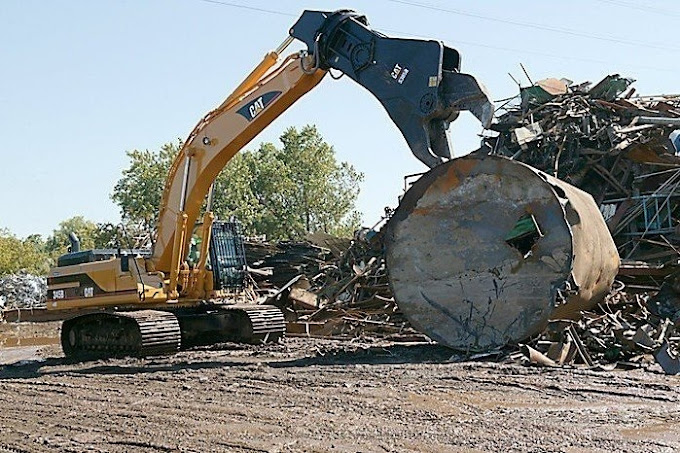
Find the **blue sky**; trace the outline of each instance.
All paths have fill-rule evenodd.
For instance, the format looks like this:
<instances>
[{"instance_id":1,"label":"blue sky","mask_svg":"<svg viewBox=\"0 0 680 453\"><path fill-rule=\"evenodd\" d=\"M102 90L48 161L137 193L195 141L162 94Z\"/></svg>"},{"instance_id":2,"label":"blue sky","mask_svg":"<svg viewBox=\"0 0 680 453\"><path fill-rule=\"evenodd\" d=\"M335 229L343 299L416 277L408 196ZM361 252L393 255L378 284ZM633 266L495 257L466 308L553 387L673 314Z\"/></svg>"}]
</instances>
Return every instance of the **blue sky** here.
<instances>
[{"instance_id":1,"label":"blue sky","mask_svg":"<svg viewBox=\"0 0 680 453\"><path fill-rule=\"evenodd\" d=\"M411 35L440 39L461 52L464 70L484 82L496 100L514 95L518 91L508 72L524 84L528 83L518 64L523 63L533 80L552 76L595 81L612 72L635 78L639 94L680 93L680 40L678 36L680 4L672 1L597 0L585 1L476 1L411 0L297 1L234 0L220 4L204 0L120 0L116 1L34 0L1 0L0 5L0 128L2 143L0 167L0 226L22 237L32 233L49 234L61 220L79 214L96 221L118 221L118 209L108 198L126 163L126 149L158 149L163 143L185 136L204 113L218 105L264 55L280 43L301 10L352 8L367 15L372 26L391 35ZM385 205L395 206L403 187L403 175L424 170L377 101L346 77L338 81L327 78L245 148L255 148L260 141L275 141L287 127L315 123L341 159L350 162L366 175L358 204L368 225L379 219ZM472 116L462 115L450 130L456 156L476 149L480 128ZM276 11L282 14L239 8L233 4Z\"/></svg>"}]
</instances>

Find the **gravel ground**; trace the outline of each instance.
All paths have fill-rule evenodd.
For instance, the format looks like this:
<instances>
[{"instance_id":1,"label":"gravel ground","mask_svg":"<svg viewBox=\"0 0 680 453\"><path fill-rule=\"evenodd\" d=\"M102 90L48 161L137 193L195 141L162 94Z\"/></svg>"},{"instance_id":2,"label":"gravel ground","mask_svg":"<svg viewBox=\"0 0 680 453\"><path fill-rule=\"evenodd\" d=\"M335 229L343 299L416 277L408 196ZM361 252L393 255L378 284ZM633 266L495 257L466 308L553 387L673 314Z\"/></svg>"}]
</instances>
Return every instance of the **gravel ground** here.
<instances>
[{"instance_id":1,"label":"gravel ground","mask_svg":"<svg viewBox=\"0 0 680 453\"><path fill-rule=\"evenodd\" d=\"M382 342L288 338L277 344L258 347L228 344L182 352L172 356L138 359L134 358L89 362L70 362L63 358L57 345L34 345L28 340L15 347L0 346L0 385L0 452L66 451L147 452L157 451L316 452L461 452L465 451L542 452L626 451L657 452L680 452L680 377L641 371L596 372L579 369L548 369L482 362L448 363L451 351L434 344L399 345ZM51 323L39 326L21 325L20 336L42 338L56 337L58 325ZM17 334L17 326L0 325L0 340Z\"/></svg>"}]
</instances>

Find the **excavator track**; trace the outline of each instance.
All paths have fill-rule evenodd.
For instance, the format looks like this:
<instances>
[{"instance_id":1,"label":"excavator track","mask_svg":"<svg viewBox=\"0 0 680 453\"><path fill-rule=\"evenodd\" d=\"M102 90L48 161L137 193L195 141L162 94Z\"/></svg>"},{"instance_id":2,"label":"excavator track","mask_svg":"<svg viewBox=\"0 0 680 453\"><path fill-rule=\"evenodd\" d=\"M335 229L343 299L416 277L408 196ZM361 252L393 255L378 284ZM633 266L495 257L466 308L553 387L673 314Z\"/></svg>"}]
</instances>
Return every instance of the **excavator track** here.
<instances>
[{"instance_id":1,"label":"excavator track","mask_svg":"<svg viewBox=\"0 0 680 453\"><path fill-rule=\"evenodd\" d=\"M177 317L172 313L164 311L150 310L138 310L140 311L96 313L83 315L64 321L61 334L61 341L64 354L68 357L102 357L159 355L173 353L179 350L181 343L181 334L180 327Z\"/></svg>"},{"instance_id":2,"label":"excavator track","mask_svg":"<svg viewBox=\"0 0 680 453\"><path fill-rule=\"evenodd\" d=\"M110 312L86 314L64 321L61 334L61 342L64 353L67 357L90 358L99 358L129 356L149 356L175 353L181 348L210 345L222 342L238 342L256 344L276 341L285 334L285 320L282 311L275 306L242 304L230 305L209 304L205 306L171 311L151 310L142 310L126 312Z\"/></svg>"},{"instance_id":3,"label":"excavator track","mask_svg":"<svg viewBox=\"0 0 680 453\"><path fill-rule=\"evenodd\" d=\"M251 343L258 343L272 341L276 341L285 334L286 326L284 316L282 311L276 307L267 305L251 305L240 304L227 307L228 310L243 312L248 318L250 325L241 330L245 335L241 341Z\"/></svg>"},{"instance_id":4,"label":"excavator track","mask_svg":"<svg viewBox=\"0 0 680 453\"><path fill-rule=\"evenodd\" d=\"M204 346L222 342L238 342L255 344L276 341L285 334L285 321L282 311L276 307L267 305L235 304L233 305L210 305L196 309L175 312L181 325L183 347Z\"/></svg>"}]
</instances>

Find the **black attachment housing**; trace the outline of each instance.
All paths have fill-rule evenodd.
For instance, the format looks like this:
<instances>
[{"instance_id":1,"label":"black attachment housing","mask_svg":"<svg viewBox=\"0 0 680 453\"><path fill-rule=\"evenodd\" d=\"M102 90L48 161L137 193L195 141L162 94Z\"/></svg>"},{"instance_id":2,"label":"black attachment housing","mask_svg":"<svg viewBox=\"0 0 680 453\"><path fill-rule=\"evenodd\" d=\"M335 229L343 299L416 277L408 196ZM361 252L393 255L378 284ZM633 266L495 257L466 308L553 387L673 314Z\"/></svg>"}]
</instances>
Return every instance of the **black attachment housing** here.
<instances>
[{"instance_id":1,"label":"black attachment housing","mask_svg":"<svg viewBox=\"0 0 680 453\"><path fill-rule=\"evenodd\" d=\"M290 35L306 43L309 53L314 55L316 68L324 70L334 69L340 71L364 87L377 97L402 133L415 156L431 168L452 156L446 132L450 123L458 116L460 110L470 110L487 128L493 116L493 106L486 91L472 76L460 73L460 54L440 41L389 37L369 28L366 17L350 10L340 10L333 12L306 10L290 30Z\"/></svg>"}]
</instances>

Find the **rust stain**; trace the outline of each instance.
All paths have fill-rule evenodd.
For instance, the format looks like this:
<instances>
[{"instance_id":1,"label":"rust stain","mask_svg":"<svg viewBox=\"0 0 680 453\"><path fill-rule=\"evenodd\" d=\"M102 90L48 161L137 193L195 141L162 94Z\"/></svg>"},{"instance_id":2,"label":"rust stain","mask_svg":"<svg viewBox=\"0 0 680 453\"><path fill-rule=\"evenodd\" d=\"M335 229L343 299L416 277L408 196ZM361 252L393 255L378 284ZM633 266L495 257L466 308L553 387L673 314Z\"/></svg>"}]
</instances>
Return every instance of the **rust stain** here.
<instances>
[{"instance_id":1,"label":"rust stain","mask_svg":"<svg viewBox=\"0 0 680 453\"><path fill-rule=\"evenodd\" d=\"M19 337L0 337L0 349L5 348L17 347L24 346L39 346L59 344L59 338L55 337L27 337L23 338Z\"/></svg>"},{"instance_id":2,"label":"rust stain","mask_svg":"<svg viewBox=\"0 0 680 453\"><path fill-rule=\"evenodd\" d=\"M460 178L467 178L478 165L478 161L475 159L468 159L459 161L458 165L451 167L456 170Z\"/></svg>"},{"instance_id":3,"label":"rust stain","mask_svg":"<svg viewBox=\"0 0 680 453\"><path fill-rule=\"evenodd\" d=\"M429 196L435 196L441 194L445 194L449 192L454 188L459 186L462 180L468 177L477 166L478 162L473 159L462 161L460 165L454 166L450 166L444 175L439 176L426 190L424 195Z\"/></svg>"},{"instance_id":4,"label":"rust stain","mask_svg":"<svg viewBox=\"0 0 680 453\"><path fill-rule=\"evenodd\" d=\"M462 179L465 179L477 165L476 160L467 160L456 166L450 166L446 173L435 180L427 190L426 193L428 195L448 193L454 188L459 186Z\"/></svg>"},{"instance_id":5,"label":"rust stain","mask_svg":"<svg viewBox=\"0 0 680 453\"><path fill-rule=\"evenodd\" d=\"M450 168L446 174L434 181L434 183L426 190L426 195L430 196L440 194L448 193L451 189L460 185L460 180L454 170L454 168Z\"/></svg>"},{"instance_id":6,"label":"rust stain","mask_svg":"<svg viewBox=\"0 0 680 453\"><path fill-rule=\"evenodd\" d=\"M424 216L429 214L433 211L431 207L417 207L413 209L412 213L413 215L417 215Z\"/></svg>"}]
</instances>

